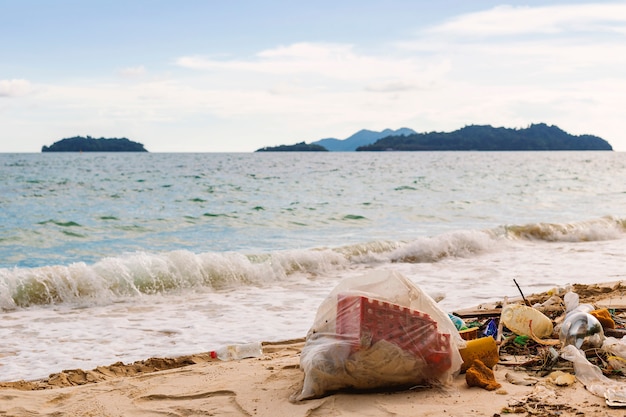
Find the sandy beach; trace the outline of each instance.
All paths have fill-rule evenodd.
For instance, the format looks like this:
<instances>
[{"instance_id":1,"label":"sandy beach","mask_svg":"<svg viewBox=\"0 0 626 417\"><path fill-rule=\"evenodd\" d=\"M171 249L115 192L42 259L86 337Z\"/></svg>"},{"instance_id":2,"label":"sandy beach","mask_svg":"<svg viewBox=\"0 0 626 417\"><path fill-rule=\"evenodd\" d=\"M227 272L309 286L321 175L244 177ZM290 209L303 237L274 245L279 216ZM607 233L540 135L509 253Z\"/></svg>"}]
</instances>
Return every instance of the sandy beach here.
<instances>
[{"instance_id":1,"label":"sandy beach","mask_svg":"<svg viewBox=\"0 0 626 417\"><path fill-rule=\"evenodd\" d=\"M304 375L300 367L300 354L305 344L305 338L278 342L264 342L262 357L224 362L211 358L209 352L175 358L154 358L129 364L118 363L90 370L66 370L39 381L0 382L0 415L15 416L51 416L56 415L97 416L304 416L469 416L497 416L507 414L530 416L599 416L624 415L624 409L609 408L604 399L589 392L579 380L568 386L558 386L551 378L513 365L523 362L525 358L510 358L500 361L494 368L495 379L502 387L491 391L467 385L464 372L455 377L451 385L444 388L424 387L393 391L359 392L338 392L319 398L295 402L289 399L302 389ZM582 287L577 287L583 301L605 306L617 306L623 303L623 286ZM570 363L564 360L558 368L569 374L575 373ZM530 296L529 301L539 301L547 296ZM616 387L626 383L623 379L615 379ZM532 385L524 385L524 381L532 381Z\"/></svg>"},{"instance_id":2,"label":"sandy beach","mask_svg":"<svg viewBox=\"0 0 626 417\"><path fill-rule=\"evenodd\" d=\"M459 375L448 389L421 388L392 392L360 393L337 393L323 398L302 401L297 403L290 402L289 397L302 388L303 374L299 367L299 354L304 341L290 341L279 344L265 344L263 357L230 362L211 361L207 354L182 358L178 361L170 361L169 366L189 364L182 367L151 372L112 366L87 374L66 372L52 379L49 386L43 382L28 384L5 384L0 393L0 414L9 416L64 415L89 416L273 416L442 416L491 416L513 413L522 415L561 416L591 416L622 415L621 411L611 411L602 399L589 393L579 381L570 387L557 387L546 378L541 378L535 386L514 385L506 381L505 374L511 372L524 376L525 372L516 372L502 366L496 366L496 380L502 384L502 389L491 391L467 386L464 375ZM91 377L100 382L74 386L70 384L83 382Z\"/></svg>"}]
</instances>

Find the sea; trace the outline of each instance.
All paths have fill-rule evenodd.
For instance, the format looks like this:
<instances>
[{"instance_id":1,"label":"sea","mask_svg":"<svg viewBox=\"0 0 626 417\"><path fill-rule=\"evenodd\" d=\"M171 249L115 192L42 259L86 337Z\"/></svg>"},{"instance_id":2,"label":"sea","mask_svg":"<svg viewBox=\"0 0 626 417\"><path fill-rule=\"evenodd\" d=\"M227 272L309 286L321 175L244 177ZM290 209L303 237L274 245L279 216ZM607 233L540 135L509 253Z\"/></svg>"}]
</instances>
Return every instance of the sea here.
<instances>
[{"instance_id":1,"label":"sea","mask_svg":"<svg viewBox=\"0 0 626 417\"><path fill-rule=\"evenodd\" d=\"M317 308L343 278L368 275L373 270L398 271L438 301L446 312L491 301L582 283L611 282L626 279L626 152L366 152L286 153L78 153L0 154L0 381L40 379L65 369L89 369L118 362L130 363L152 357L172 357L209 351L227 344L303 338L314 321Z\"/></svg>"}]
</instances>

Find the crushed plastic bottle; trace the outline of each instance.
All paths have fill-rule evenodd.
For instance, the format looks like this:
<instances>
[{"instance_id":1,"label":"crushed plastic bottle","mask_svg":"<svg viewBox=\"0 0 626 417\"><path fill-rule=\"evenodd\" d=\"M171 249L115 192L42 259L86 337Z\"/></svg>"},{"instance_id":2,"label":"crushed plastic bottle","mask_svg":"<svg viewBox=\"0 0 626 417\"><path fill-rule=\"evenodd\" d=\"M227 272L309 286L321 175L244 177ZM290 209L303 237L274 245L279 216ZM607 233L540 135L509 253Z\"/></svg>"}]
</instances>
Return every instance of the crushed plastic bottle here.
<instances>
[{"instance_id":1,"label":"crushed plastic bottle","mask_svg":"<svg viewBox=\"0 0 626 417\"><path fill-rule=\"evenodd\" d=\"M601 323L592 315L582 311L580 312L573 312L567 315L561 326L559 338L563 346L572 345L580 349L583 343L587 343L591 346L596 347L601 347L605 338Z\"/></svg>"},{"instance_id":2,"label":"crushed plastic bottle","mask_svg":"<svg viewBox=\"0 0 626 417\"><path fill-rule=\"evenodd\" d=\"M255 342L246 344L228 345L224 346L216 350L210 352L211 358L216 358L223 361L237 360L247 358L259 357L262 356L262 344L259 342Z\"/></svg>"}]
</instances>

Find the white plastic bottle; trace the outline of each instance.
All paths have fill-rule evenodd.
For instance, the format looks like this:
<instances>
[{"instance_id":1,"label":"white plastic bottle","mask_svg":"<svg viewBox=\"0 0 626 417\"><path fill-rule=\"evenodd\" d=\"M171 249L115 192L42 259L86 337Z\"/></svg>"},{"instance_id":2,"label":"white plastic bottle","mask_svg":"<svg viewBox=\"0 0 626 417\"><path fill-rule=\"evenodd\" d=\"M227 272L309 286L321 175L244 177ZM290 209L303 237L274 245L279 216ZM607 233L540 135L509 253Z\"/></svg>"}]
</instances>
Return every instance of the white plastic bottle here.
<instances>
[{"instance_id":1,"label":"white plastic bottle","mask_svg":"<svg viewBox=\"0 0 626 417\"><path fill-rule=\"evenodd\" d=\"M509 304L502 309L501 316L501 320L508 329L519 335L531 336L531 322L534 335L540 338L545 338L550 336L553 331L553 325L551 320L541 312L531 307L525 305L515 304Z\"/></svg>"},{"instance_id":2,"label":"white plastic bottle","mask_svg":"<svg viewBox=\"0 0 626 417\"><path fill-rule=\"evenodd\" d=\"M246 344L230 345L224 346L216 350L210 352L211 358L216 358L225 361L236 360L246 358L258 357L262 356L262 346L261 342L255 342Z\"/></svg>"}]
</instances>

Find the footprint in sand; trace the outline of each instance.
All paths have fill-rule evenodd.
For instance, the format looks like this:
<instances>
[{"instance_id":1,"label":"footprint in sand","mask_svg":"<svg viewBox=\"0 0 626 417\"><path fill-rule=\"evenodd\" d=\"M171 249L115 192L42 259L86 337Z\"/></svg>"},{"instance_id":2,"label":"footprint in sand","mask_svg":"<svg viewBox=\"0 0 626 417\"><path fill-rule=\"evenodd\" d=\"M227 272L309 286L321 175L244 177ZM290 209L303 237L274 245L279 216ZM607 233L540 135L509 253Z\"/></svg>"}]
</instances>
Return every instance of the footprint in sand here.
<instances>
[{"instance_id":1,"label":"footprint in sand","mask_svg":"<svg viewBox=\"0 0 626 417\"><path fill-rule=\"evenodd\" d=\"M397 416L398 414L387 409L378 402L373 408L370 403L355 401L351 401L339 400L335 397L328 397L320 400L311 400L315 405L310 408L305 416L310 417L388 417Z\"/></svg>"},{"instance_id":2,"label":"footprint in sand","mask_svg":"<svg viewBox=\"0 0 626 417\"><path fill-rule=\"evenodd\" d=\"M189 416L198 416L202 415L211 416L252 416L253 414L245 410L238 402L234 391L226 390L219 390L217 391L206 392L190 395L175 395L155 394L141 397L135 400L137 406L142 409L162 413L165 415L178 416L182 417Z\"/></svg>"}]
</instances>

